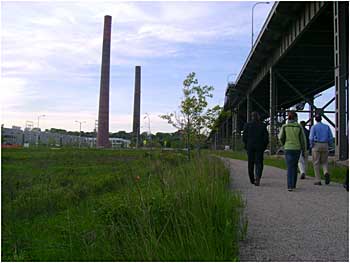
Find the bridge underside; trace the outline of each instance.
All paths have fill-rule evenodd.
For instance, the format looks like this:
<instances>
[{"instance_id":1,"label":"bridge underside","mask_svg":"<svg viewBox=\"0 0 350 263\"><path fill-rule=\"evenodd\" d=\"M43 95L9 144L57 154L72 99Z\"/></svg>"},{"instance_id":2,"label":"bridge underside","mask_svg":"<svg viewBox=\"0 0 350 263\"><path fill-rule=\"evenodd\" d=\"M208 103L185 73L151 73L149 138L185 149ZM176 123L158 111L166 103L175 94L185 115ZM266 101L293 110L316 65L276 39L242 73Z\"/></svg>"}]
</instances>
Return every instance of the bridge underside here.
<instances>
[{"instance_id":1,"label":"bridge underside","mask_svg":"<svg viewBox=\"0 0 350 263\"><path fill-rule=\"evenodd\" d=\"M313 117L316 112L320 113L335 129L335 137L336 155L340 160L348 159L348 136L347 132L348 118L348 61L349 31L348 26L349 6L348 2L279 2L274 5L268 19L235 84L231 84L228 88L225 109L231 111L232 115L220 124L217 134L211 138L216 139L218 144L231 145L235 148L239 147L239 137L251 111L258 111L268 124L270 133L270 149L273 154L279 146L276 138L279 128L285 121L286 112L293 106L300 103L309 105L309 110L303 110L303 107L297 108L302 112L309 112L308 124L313 125ZM333 98L321 108L317 108L314 104L314 97L321 92L335 86L335 93ZM335 111L329 111L325 109L335 100ZM335 114L335 123L329 118L329 114Z\"/></svg>"}]
</instances>

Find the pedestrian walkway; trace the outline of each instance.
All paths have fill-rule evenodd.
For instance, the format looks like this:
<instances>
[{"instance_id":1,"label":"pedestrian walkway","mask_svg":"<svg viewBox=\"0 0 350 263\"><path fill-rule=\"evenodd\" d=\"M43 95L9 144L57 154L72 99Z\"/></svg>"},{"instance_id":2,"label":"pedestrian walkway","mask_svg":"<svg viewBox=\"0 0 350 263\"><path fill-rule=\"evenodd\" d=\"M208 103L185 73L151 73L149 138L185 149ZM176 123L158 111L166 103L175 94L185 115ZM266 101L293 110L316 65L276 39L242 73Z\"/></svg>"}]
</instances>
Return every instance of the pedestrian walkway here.
<instances>
[{"instance_id":1,"label":"pedestrian walkway","mask_svg":"<svg viewBox=\"0 0 350 263\"><path fill-rule=\"evenodd\" d=\"M248 219L248 230L246 239L241 242L240 253L240 261L349 261L349 195L341 185L333 182L329 185L315 186L313 176L303 180L298 179L296 191L287 192L286 171L275 167L265 166L260 186L252 185L249 181L247 170L247 162L233 159L223 158L226 165L230 169L231 179L231 188L240 192L246 204L245 213Z\"/></svg>"}]
</instances>

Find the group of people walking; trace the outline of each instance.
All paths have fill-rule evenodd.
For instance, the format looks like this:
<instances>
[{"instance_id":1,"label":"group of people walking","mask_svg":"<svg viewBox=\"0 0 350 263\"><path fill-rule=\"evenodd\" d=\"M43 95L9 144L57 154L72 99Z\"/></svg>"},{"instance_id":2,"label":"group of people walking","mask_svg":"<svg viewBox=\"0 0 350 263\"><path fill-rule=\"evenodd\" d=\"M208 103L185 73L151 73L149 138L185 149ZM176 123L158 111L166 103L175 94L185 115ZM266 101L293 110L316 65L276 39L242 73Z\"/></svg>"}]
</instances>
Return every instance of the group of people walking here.
<instances>
[{"instance_id":1,"label":"group of people walking","mask_svg":"<svg viewBox=\"0 0 350 263\"><path fill-rule=\"evenodd\" d=\"M288 191L293 191L296 187L298 175L298 166L300 171L300 179L305 179L306 177L309 152L311 148L315 177L314 185L322 185L320 174L320 166L322 166L326 184L330 184L330 175L328 169L328 154L329 148L333 143L333 136L329 126L323 123L321 115L315 115L316 124L312 126L310 131L306 129L306 123L302 121L298 123L296 111L289 111L287 123L282 126L278 136L278 138L284 147L285 158L287 166L287 183ZM261 120L260 115L256 112L251 112L251 121L245 125L243 133L243 142L248 155L248 170L250 182L258 187L262 176L264 151L265 151L269 142L268 132L266 126Z\"/></svg>"}]
</instances>

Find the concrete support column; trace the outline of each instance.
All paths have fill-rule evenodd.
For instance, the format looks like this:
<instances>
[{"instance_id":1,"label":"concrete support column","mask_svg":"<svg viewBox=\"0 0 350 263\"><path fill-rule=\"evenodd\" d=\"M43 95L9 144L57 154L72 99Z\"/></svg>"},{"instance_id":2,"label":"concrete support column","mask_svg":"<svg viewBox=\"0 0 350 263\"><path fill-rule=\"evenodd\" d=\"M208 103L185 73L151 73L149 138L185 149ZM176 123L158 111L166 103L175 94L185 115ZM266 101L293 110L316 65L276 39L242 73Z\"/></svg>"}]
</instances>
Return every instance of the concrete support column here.
<instances>
[{"instance_id":1,"label":"concrete support column","mask_svg":"<svg viewBox=\"0 0 350 263\"><path fill-rule=\"evenodd\" d=\"M273 68L270 68L270 118L270 135L269 133L270 139L270 152L271 154L275 154L277 145L276 122L276 106L277 102L276 81L276 77Z\"/></svg>"},{"instance_id":2,"label":"concrete support column","mask_svg":"<svg viewBox=\"0 0 350 263\"><path fill-rule=\"evenodd\" d=\"M232 114L232 110L229 112L231 113L229 118L228 119L228 133L227 135L228 141L227 145L229 145L231 149L232 145L232 120L233 116Z\"/></svg>"},{"instance_id":3,"label":"concrete support column","mask_svg":"<svg viewBox=\"0 0 350 263\"><path fill-rule=\"evenodd\" d=\"M237 107L237 124L236 135L238 139L240 139L241 129L241 124L240 113L241 115L240 108L240 104L238 104Z\"/></svg>"},{"instance_id":4,"label":"concrete support column","mask_svg":"<svg viewBox=\"0 0 350 263\"><path fill-rule=\"evenodd\" d=\"M250 117L252 109L252 105L250 97L250 96L249 92L246 97L247 101L246 100L247 104L247 120L245 121L249 122L250 121Z\"/></svg>"},{"instance_id":5,"label":"concrete support column","mask_svg":"<svg viewBox=\"0 0 350 263\"><path fill-rule=\"evenodd\" d=\"M223 136L223 122L220 126L220 128L218 138L218 145L220 149L221 144L222 146Z\"/></svg>"},{"instance_id":6,"label":"concrete support column","mask_svg":"<svg viewBox=\"0 0 350 263\"><path fill-rule=\"evenodd\" d=\"M224 121L221 125L221 131L220 142L220 146L224 143L225 133L225 123Z\"/></svg>"},{"instance_id":7,"label":"concrete support column","mask_svg":"<svg viewBox=\"0 0 350 263\"><path fill-rule=\"evenodd\" d=\"M226 145L227 133L227 120L226 118L223 124L223 145Z\"/></svg>"},{"instance_id":8,"label":"concrete support column","mask_svg":"<svg viewBox=\"0 0 350 263\"><path fill-rule=\"evenodd\" d=\"M237 111L235 108L232 112L232 129L231 133L232 139L232 149L235 150L236 150L236 138L237 122Z\"/></svg>"},{"instance_id":9,"label":"concrete support column","mask_svg":"<svg viewBox=\"0 0 350 263\"><path fill-rule=\"evenodd\" d=\"M228 119L226 119L225 124L225 128L224 126L225 132L225 136L223 144L225 148L226 145L229 145L229 135L228 131L229 132L228 126L229 122L228 124Z\"/></svg>"},{"instance_id":10,"label":"concrete support column","mask_svg":"<svg viewBox=\"0 0 350 263\"><path fill-rule=\"evenodd\" d=\"M218 151L219 147L221 138L221 123L220 126L218 128L216 140L216 148Z\"/></svg>"},{"instance_id":11,"label":"concrete support column","mask_svg":"<svg viewBox=\"0 0 350 263\"><path fill-rule=\"evenodd\" d=\"M310 120L309 125L310 130L311 128L314 124L314 110L315 110L313 105L314 103L314 99L313 97L309 99L309 118Z\"/></svg>"},{"instance_id":12,"label":"concrete support column","mask_svg":"<svg viewBox=\"0 0 350 263\"><path fill-rule=\"evenodd\" d=\"M287 121L287 113L286 109L282 109L283 111L282 115L283 117L283 123L284 125Z\"/></svg>"},{"instance_id":13,"label":"concrete support column","mask_svg":"<svg viewBox=\"0 0 350 263\"><path fill-rule=\"evenodd\" d=\"M348 35L349 29L348 27L349 23L349 2L337 2L333 2L334 22L334 59L335 91L336 117L335 115L336 127L336 137L335 144L336 148L335 150L336 158L340 160L344 160L348 159L348 136L347 132L348 122L348 116L347 107L349 102L348 95L348 85L349 67L348 69L349 43Z\"/></svg>"}]
</instances>

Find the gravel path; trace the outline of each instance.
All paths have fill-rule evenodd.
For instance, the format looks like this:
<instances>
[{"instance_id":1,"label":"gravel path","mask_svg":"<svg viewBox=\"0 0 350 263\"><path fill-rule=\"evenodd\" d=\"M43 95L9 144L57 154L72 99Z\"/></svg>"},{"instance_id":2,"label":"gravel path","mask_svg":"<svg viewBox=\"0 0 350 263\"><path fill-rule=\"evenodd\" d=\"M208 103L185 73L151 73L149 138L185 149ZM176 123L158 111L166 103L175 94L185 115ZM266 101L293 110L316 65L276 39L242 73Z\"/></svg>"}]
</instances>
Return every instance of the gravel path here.
<instances>
[{"instance_id":1,"label":"gravel path","mask_svg":"<svg viewBox=\"0 0 350 263\"><path fill-rule=\"evenodd\" d=\"M230 168L232 189L240 191L246 203L245 213L248 219L248 230L246 240L241 242L240 261L349 261L349 195L341 185L332 182L328 185L317 186L313 185L313 176L303 180L298 179L297 188L294 192L287 192L286 171L275 167L265 166L261 183L259 187L250 184L247 172L247 162L223 158L226 165Z\"/></svg>"}]
</instances>

